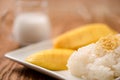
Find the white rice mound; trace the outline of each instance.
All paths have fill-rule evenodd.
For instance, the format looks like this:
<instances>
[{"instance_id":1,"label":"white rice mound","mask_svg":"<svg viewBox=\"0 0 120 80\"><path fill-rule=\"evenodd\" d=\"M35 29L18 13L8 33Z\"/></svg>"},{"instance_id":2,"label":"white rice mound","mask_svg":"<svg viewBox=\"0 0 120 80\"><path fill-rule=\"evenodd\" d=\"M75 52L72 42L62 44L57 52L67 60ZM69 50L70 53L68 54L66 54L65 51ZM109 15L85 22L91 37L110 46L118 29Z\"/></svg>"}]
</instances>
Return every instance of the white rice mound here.
<instances>
[{"instance_id":1,"label":"white rice mound","mask_svg":"<svg viewBox=\"0 0 120 80\"><path fill-rule=\"evenodd\" d=\"M67 64L68 69L71 73L72 74L79 77L84 78L86 80L114 80L116 78L120 77L120 34L116 35L110 35L101 39L97 42L93 44L91 44L89 45L78 49L78 51L75 51L70 57Z\"/></svg>"}]
</instances>

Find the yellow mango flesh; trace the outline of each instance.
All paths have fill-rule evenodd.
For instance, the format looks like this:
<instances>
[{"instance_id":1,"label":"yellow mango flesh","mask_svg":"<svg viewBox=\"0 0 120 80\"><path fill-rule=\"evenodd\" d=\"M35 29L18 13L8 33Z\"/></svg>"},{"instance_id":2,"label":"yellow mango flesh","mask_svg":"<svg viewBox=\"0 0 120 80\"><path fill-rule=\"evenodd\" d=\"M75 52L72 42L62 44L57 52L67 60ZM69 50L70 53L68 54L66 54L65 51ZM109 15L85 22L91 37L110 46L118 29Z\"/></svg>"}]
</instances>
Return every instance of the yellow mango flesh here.
<instances>
[{"instance_id":1,"label":"yellow mango flesh","mask_svg":"<svg viewBox=\"0 0 120 80\"><path fill-rule=\"evenodd\" d=\"M47 69L54 70L64 70L68 68L66 67L67 61L69 57L73 52L73 50L65 49L51 49L49 50L44 50L42 51L31 55L26 58L26 61L39 66L43 67Z\"/></svg>"},{"instance_id":2,"label":"yellow mango flesh","mask_svg":"<svg viewBox=\"0 0 120 80\"><path fill-rule=\"evenodd\" d=\"M99 41L99 38L106 36L109 34L113 34L117 33L106 25L104 24L97 23L95 24L89 24L73 30L69 31L58 37L54 40L54 47L57 48L64 48L73 49L77 49L84 46L88 45L88 44L96 42L98 39Z\"/></svg>"}]
</instances>

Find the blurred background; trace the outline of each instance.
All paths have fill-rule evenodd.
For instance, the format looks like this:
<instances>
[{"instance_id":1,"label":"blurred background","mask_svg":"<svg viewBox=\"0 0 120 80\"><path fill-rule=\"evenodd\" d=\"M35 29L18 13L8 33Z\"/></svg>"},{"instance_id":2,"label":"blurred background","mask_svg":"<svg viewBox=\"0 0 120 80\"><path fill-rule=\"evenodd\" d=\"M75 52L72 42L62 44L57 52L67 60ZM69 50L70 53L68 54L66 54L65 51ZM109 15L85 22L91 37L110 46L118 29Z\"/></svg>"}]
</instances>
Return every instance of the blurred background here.
<instances>
[{"instance_id":1,"label":"blurred background","mask_svg":"<svg viewBox=\"0 0 120 80\"><path fill-rule=\"evenodd\" d=\"M40 1L40 4L36 4L36 2L35 5L39 5L34 7L34 9L36 9L39 11L44 13L47 17L48 20L49 18L49 22L45 22L47 23L45 24L50 23L48 26L50 26L50 34L51 38L54 38L63 33L74 28L79 27L82 25L92 23L104 23L108 25L112 28L120 32L120 8L120 0L5 0L0 0L0 53L3 53L4 53L17 48L20 47L20 43L19 43L12 37L13 33L12 31L13 31L14 24L17 16L23 12L23 8L24 9L27 7L31 9L30 7L32 7L32 10L34 5L30 5L33 4L35 4L31 1ZM41 5L43 6L42 7L42 9L36 8ZM19 1L23 1L23 2L21 5ZM24 8L23 5L25 3L27 3L27 5L25 4ZM41 1L44 2L41 4ZM33 11L34 13L34 10ZM1 55L3 54L0 54Z\"/></svg>"}]
</instances>

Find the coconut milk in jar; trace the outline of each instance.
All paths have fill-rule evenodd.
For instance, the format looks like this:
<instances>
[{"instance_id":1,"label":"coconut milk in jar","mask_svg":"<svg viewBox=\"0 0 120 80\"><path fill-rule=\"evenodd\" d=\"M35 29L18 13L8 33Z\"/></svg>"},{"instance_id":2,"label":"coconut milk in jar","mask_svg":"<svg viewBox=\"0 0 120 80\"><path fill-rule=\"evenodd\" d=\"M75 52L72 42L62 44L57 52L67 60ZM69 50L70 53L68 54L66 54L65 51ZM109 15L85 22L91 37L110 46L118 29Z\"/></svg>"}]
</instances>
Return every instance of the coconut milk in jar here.
<instances>
[{"instance_id":1,"label":"coconut milk in jar","mask_svg":"<svg viewBox=\"0 0 120 80\"><path fill-rule=\"evenodd\" d=\"M13 30L13 35L14 39L22 45L22 46L27 45L38 42L44 40L49 39L50 37L50 24L49 19L47 13L47 0L16 0L16 8L15 12L16 16L15 14L16 17L14 21Z\"/></svg>"}]
</instances>

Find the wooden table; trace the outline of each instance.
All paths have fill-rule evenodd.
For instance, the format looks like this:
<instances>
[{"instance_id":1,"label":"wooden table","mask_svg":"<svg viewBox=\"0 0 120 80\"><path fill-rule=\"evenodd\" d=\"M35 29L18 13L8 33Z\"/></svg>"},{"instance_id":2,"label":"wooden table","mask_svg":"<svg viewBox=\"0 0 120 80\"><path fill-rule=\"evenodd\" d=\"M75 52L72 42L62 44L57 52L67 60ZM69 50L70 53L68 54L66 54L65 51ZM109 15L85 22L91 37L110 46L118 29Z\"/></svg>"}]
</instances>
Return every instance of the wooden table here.
<instances>
[{"instance_id":1,"label":"wooden table","mask_svg":"<svg viewBox=\"0 0 120 80\"><path fill-rule=\"evenodd\" d=\"M69 30L84 24L91 23L100 22L108 24L110 27L120 32L120 9L119 11L120 0L98 0L98 2L94 2L97 0L91 0L92 3L87 3L90 1L84 0L58 0L60 1L54 0L48 0L49 4L49 12L48 14L50 18L52 26L52 38L53 38L68 30ZM51 80L55 79L51 77L38 72L30 69L19 64L4 57L4 55L5 53L19 48L20 46L18 42L17 44L11 36L13 34L11 33L12 29L12 26L14 18L14 12L13 14L14 7L13 5L15 1L13 0L1 0L0 3L0 80ZM97 11L93 10L93 4L97 4L98 3L102 5L102 6L104 5L108 11L109 12L105 13L106 10L101 13L101 14L95 12ZM100 11L100 9L103 10L103 7L98 6ZM6 4L7 6L7 11L3 11L6 9ZM79 6L79 4L83 4L83 6ZM66 3L69 1L69 4Z\"/></svg>"}]
</instances>

